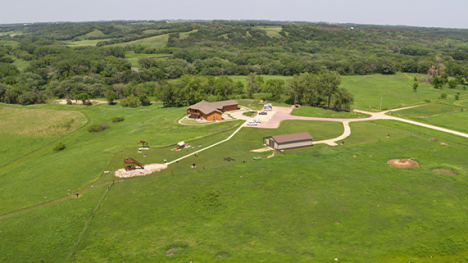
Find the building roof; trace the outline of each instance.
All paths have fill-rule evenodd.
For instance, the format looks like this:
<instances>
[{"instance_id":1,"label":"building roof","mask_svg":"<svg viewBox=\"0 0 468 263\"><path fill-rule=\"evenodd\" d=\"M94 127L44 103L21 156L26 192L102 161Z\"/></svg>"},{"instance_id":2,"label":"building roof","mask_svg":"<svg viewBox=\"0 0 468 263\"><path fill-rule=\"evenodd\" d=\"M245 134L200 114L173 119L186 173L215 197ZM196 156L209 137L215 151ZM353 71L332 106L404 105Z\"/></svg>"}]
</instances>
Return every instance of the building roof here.
<instances>
[{"instance_id":1,"label":"building roof","mask_svg":"<svg viewBox=\"0 0 468 263\"><path fill-rule=\"evenodd\" d=\"M307 132L301 132L303 133L299 133L289 134L279 135L271 136L272 139L278 143L283 143L297 141L307 140L311 140L314 138Z\"/></svg>"},{"instance_id":2,"label":"building roof","mask_svg":"<svg viewBox=\"0 0 468 263\"><path fill-rule=\"evenodd\" d=\"M222 110L224 106L228 106L237 105L239 104L234 100L221 101L215 102L211 102L211 103L204 100L201 101L191 106L188 108L198 110L204 114L208 114L214 112L222 113Z\"/></svg>"},{"instance_id":3,"label":"building roof","mask_svg":"<svg viewBox=\"0 0 468 263\"><path fill-rule=\"evenodd\" d=\"M221 109L226 106L229 106L238 105L238 102L234 100L225 100L227 101L222 101L212 102L211 105L212 105L216 108Z\"/></svg>"}]
</instances>

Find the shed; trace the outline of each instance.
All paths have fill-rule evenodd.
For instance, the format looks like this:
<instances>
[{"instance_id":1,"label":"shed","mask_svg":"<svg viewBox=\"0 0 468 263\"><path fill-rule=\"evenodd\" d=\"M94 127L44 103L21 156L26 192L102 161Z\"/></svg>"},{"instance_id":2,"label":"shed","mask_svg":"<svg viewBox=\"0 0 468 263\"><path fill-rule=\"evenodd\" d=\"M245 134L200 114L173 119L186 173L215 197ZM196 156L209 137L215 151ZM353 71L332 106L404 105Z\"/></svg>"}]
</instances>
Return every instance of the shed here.
<instances>
[{"instance_id":1,"label":"shed","mask_svg":"<svg viewBox=\"0 0 468 263\"><path fill-rule=\"evenodd\" d=\"M302 147L312 146L313 137L307 132L300 133L288 134L265 137L263 139L266 145L276 150L281 150L297 148Z\"/></svg>"}]
</instances>

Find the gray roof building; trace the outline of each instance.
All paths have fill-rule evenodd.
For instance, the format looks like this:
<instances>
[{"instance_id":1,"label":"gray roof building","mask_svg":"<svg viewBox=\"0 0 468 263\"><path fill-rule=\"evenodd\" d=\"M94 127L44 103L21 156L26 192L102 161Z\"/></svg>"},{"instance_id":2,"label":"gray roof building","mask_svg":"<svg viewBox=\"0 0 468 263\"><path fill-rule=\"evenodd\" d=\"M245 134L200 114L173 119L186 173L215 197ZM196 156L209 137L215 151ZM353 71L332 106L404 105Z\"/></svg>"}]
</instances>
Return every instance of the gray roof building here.
<instances>
[{"instance_id":1,"label":"gray roof building","mask_svg":"<svg viewBox=\"0 0 468 263\"><path fill-rule=\"evenodd\" d=\"M271 136L263 138L266 145L276 150L281 150L297 148L302 147L312 146L313 137L307 132L300 133L288 134Z\"/></svg>"}]
</instances>

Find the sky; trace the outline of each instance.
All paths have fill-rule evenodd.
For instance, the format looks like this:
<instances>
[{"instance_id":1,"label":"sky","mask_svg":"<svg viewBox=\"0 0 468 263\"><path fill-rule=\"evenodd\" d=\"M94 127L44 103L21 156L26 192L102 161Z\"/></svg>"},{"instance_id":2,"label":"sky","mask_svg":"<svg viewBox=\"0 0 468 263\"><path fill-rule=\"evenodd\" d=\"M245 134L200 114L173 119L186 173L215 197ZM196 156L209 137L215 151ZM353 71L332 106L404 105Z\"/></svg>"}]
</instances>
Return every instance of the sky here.
<instances>
[{"instance_id":1,"label":"sky","mask_svg":"<svg viewBox=\"0 0 468 263\"><path fill-rule=\"evenodd\" d=\"M298 21L365 24L386 25L402 25L427 27L468 28L468 17L465 13L468 9L468 1L462 0L346 0L235 0L90 0L0 0L0 24L42 22L71 21L128 20L172 20L176 19L193 20L211 20L215 19L230 20L257 20Z\"/></svg>"}]
</instances>

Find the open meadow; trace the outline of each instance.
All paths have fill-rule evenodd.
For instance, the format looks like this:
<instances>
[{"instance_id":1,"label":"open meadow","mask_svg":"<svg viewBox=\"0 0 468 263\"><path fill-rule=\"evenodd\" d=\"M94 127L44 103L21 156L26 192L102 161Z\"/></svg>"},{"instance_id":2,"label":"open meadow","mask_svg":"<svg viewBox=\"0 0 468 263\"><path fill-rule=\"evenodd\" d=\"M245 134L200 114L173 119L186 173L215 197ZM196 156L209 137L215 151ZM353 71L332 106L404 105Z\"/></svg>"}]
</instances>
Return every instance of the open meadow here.
<instances>
[{"instance_id":1,"label":"open meadow","mask_svg":"<svg viewBox=\"0 0 468 263\"><path fill-rule=\"evenodd\" d=\"M446 101L439 98L443 92L447 94L447 100L453 101L459 91L461 100L468 99L468 92L463 89L463 85L459 85L456 89L450 89L445 87L444 89L436 89L430 84L426 82L427 76L423 74L407 73L397 73L393 75L388 75L376 74L360 76L341 76L341 87L345 88L353 94L355 103L351 108L354 109L369 111L380 111L380 106L382 101L382 110L389 110L409 106L441 101ZM289 76L262 75L264 82L273 79L279 79L287 81L293 78ZM247 86L247 76L235 76L230 76L233 81L239 81ZM418 80L419 86L416 92L412 89L415 76ZM302 116L310 116L307 112ZM320 114L315 117L320 117Z\"/></svg>"},{"instance_id":2,"label":"open meadow","mask_svg":"<svg viewBox=\"0 0 468 263\"><path fill-rule=\"evenodd\" d=\"M468 133L468 106L463 105L459 106L452 103L433 103L401 111L397 111L393 113L393 116L404 118L437 126L451 129L463 132Z\"/></svg>"},{"instance_id":3,"label":"open meadow","mask_svg":"<svg viewBox=\"0 0 468 263\"><path fill-rule=\"evenodd\" d=\"M140 58L153 58L162 57L171 56L171 54L143 54L127 53L125 56L126 59L131 63L132 67L137 68L141 67L140 66L139 62L138 62Z\"/></svg>"},{"instance_id":4,"label":"open meadow","mask_svg":"<svg viewBox=\"0 0 468 263\"><path fill-rule=\"evenodd\" d=\"M194 152L227 138L245 122L239 120L209 124L182 125L177 122L185 115L186 107L168 108L156 103L146 107L124 108L119 105L102 104L91 106L50 104L29 106L0 105L0 199L0 262L189 262L335 262L335 257L341 262L462 262L468 257L467 233L468 143L465 138L396 121L387 120L350 122L352 134L339 146L318 145L279 152L250 152L264 147L263 138L267 136L308 131L316 141L339 137L345 130L340 122L294 120L283 121L278 129L243 128L228 141L195 155ZM425 98L433 101L416 108L393 112L393 116L405 118L467 132L464 107L468 107L464 91L443 89L445 93L462 92L461 100L446 99L441 102L436 98L441 91L421 84L416 93L405 85L409 80L403 73L392 76L375 75L356 77L342 77L342 86L354 91L359 109L363 109L381 94L399 93L400 98L388 99L386 107L393 108L424 103ZM157 173L139 177L120 179L112 174L123 166L123 159L130 157L144 164L168 162L186 155L190 156ZM366 115L303 106L293 111L296 115L332 118L353 118ZM387 160L409 158L420 165L414 168L399 168L388 165ZM261 109L260 98L265 94L255 94L256 100L239 100L239 104L256 110ZM88 133L87 128L95 124L107 124L110 128L98 133ZM140 139L149 142L151 149L138 152ZM174 146L182 140L191 146L176 152ZM52 150L59 141L67 147L58 153ZM124 122L112 123L112 117L124 117Z\"/></svg>"},{"instance_id":5,"label":"open meadow","mask_svg":"<svg viewBox=\"0 0 468 263\"><path fill-rule=\"evenodd\" d=\"M202 155L212 155L207 152L174 165L172 176L167 169L159 175L140 178L115 185L106 197L72 260L79 262L94 259L141 261L185 261L202 262L215 260L232 262L293 261L331 262L335 258L345 262L391 262L407 259L430 263L430 255L440 262L449 262L463 258L468 250L464 222L466 218L466 163L463 155L468 154L467 146L451 145L447 146L418 137L397 136L393 139L356 146L334 147L318 146L290 151L270 159L243 163L236 159L233 164L203 169L197 165L196 169L186 168L193 162L201 162ZM395 168L385 163L392 158L413 158L421 164L419 168L407 169ZM457 177L432 171L441 168L455 171ZM368 132L374 133L372 125L367 127ZM227 144L222 147L225 153L229 148Z\"/></svg>"}]
</instances>

